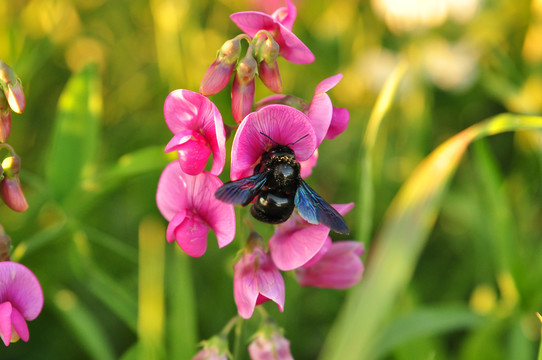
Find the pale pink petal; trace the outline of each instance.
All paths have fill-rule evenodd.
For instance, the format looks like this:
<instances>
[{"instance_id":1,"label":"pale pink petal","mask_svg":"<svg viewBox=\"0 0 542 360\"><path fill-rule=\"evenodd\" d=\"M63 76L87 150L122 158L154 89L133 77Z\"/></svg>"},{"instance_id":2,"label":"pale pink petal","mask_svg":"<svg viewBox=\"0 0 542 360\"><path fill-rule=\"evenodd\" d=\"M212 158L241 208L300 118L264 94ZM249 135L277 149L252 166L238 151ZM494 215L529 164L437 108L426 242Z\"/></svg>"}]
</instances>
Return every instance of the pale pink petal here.
<instances>
[{"instance_id":1,"label":"pale pink petal","mask_svg":"<svg viewBox=\"0 0 542 360\"><path fill-rule=\"evenodd\" d=\"M318 149L316 149L309 159L299 162L301 167L300 171L300 175L302 178L306 178L310 176L312 173L312 169L317 165L318 155Z\"/></svg>"},{"instance_id":2,"label":"pale pink petal","mask_svg":"<svg viewBox=\"0 0 542 360\"><path fill-rule=\"evenodd\" d=\"M10 345L11 339L11 333L12 329L11 320L12 307L11 302L7 301L0 304L0 336L6 347Z\"/></svg>"},{"instance_id":3,"label":"pale pink petal","mask_svg":"<svg viewBox=\"0 0 542 360\"><path fill-rule=\"evenodd\" d=\"M310 119L316 135L317 140L316 144L319 146L327 133L332 119L333 109L332 103L330 97L325 93L320 93L313 97L307 114Z\"/></svg>"},{"instance_id":4,"label":"pale pink petal","mask_svg":"<svg viewBox=\"0 0 542 360\"><path fill-rule=\"evenodd\" d=\"M332 204L332 207L343 216L353 209L354 205L353 201L349 203L341 204Z\"/></svg>"},{"instance_id":5,"label":"pale pink petal","mask_svg":"<svg viewBox=\"0 0 542 360\"><path fill-rule=\"evenodd\" d=\"M284 105L270 105L248 115L240 125L235 136L232 147L231 178L235 180L252 175L254 167L259 163L262 154L276 145L268 137L272 139L277 143L283 145L292 144L288 146L293 150L298 161L308 160L316 148L314 131L307 116L298 110Z\"/></svg>"},{"instance_id":6,"label":"pale pink petal","mask_svg":"<svg viewBox=\"0 0 542 360\"><path fill-rule=\"evenodd\" d=\"M325 137L327 139L333 139L346 130L349 122L350 116L349 111L345 108L339 108L333 107L333 113L331 123L328 129L328 131Z\"/></svg>"},{"instance_id":7,"label":"pale pink petal","mask_svg":"<svg viewBox=\"0 0 542 360\"><path fill-rule=\"evenodd\" d=\"M259 292L257 280L254 273L253 258L252 254L244 254L238 262L234 266L234 278L233 282L234 288L234 297L239 315L246 319L250 318L252 315L255 307Z\"/></svg>"},{"instance_id":8,"label":"pale pink petal","mask_svg":"<svg viewBox=\"0 0 542 360\"><path fill-rule=\"evenodd\" d=\"M298 226L289 230L284 230L284 226L290 226L285 223L283 225L279 225L269 241L269 247L273 261L278 269L285 271L293 270L302 266L317 254L324 244L329 233L330 229L323 225L312 225Z\"/></svg>"},{"instance_id":9,"label":"pale pink petal","mask_svg":"<svg viewBox=\"0 0 542 360\"><path fill-rule=\"evenodd\" d=\"M294 4L290 0L286 0L287 7L282 7L276 10L271 16L276 20L286 27L287 29L291 31L297 15L297 10Z\"/></svg>"},{"instance_id":10,"label":"pale pink petal","mask_svg":"<svg viewBox=\"0 0 542 360\"><path fill-rule=\"evenodd\" d=\"M332 245L332 239L328 236L325 241L324 244L315 256L314 256L307 262L301 267L305 267L304 268L310 267L316 264L321 260L331 247Z\"/></svg>"},{"instance_id":11,"label":"pale pink petal","mask_svg":"<svg viewBox=\"0 0 542 360\"><path fill-rule=\"evenodd\" d=\"M315 94L325 93L326 92L330 90L334 87L339 83L343 76L340 72L337 74L323 80L316 86L315 90Z\"/></svg>"},{"instance_id":12,"label":"pale pink petal","mask_svg":"<svg viewBox=\"0 0 542 360\"><path fill-rule=\"evenodd\" d=\"M231 92L232 110L232 115L236 123L240 123L252 110L253 105L254 101L255 87L255 81L253 80L244 85L240 80L238 76L235 76L234 79Z\"/></svg>"},{"instance_id":13,"label":"pale pink petal","mask_svg":"<svg viewBox=\"0 0 542 360\"><path fill-rule=\"evenodd\" d=\"M197 215L188 213L182 222L175 229L175 238L178 244L184 252L193 257L200 257L205 253L207 246L207 238L210 227Z\"/></svg>"},{"instance_id":14,"label":"pale pink petal","mask_svg":"<svg viewBox=\"0 0 542 360\"><path fill-rule=\"evenodd\" d=\"M272 333L270 337L268 338L262 335L257 336L248 347L248 349L251 359L256 360L293 360L290 350L290 342L279 333Z\"/></svg>"},{"instance_id":15,"label":"pale pink petal","mask_svg":"<svg viewBox=\"0 0 542 360\"><path fill-rule=\"evenodd\" d=\"M164 218L169 221L180 211L186 207L186 184L188 175L183 172L178 161L174 161L167 165L163 171L159 180L157 190L156 198L157 206Z\"/></svg>"},{"instance_id":16,"label":"pale pink petal","mask_svg":"<svg viewBox=\"0 0 542 360\"><path fill-rule=\"evenodd\" d=\"M15 308L14 307L12 313L11 317L11 321L13 328L22 341L28 342L29 337L29 333L28 326L25 320L20 312Z\"/></svg>"},{"instance_id":17,"label":"pale pink petal","mask_svg":"<svg viewBox=\"0 0 542 360\"><path fill-rule=\"evenodd\" d=\"M339 289L344 289L354 285L361 279L364 268L360 257L363 253L363 244L356 241L342 241L333 243L331 247L321 260L316 264L310 267L304 267L296 270L296 276L299 282L303 286L308 286Z\"/></svg>"},{"instance_id":18,"label":"pale pink petal","mask_svg":"<svg viewBox=\"0 0 542 360\"><path fill-rule=\"evenodd\" d=\"M12 304L13 308L16 308L26 320L33 320L38 316L42 309L44 300L41 286L37 278L28 268L21 264L8 261L0 262L0 289L0 304L8 301Z\"/></svg>"},{"instance_id":19,"label":"pale pink petal","mask_svg":"<svg viewBox=\"0 0 542 360\"><path fill-rule=\"evenodd\" d=\"M284 281L280 273L273 263L269 255L265 254L260 259L260 267L256 274L259 287L259 293L264 297L276 303L278 307L279 311L283 312L285 299L285 288Z\"/></svg>"}]
</instances>

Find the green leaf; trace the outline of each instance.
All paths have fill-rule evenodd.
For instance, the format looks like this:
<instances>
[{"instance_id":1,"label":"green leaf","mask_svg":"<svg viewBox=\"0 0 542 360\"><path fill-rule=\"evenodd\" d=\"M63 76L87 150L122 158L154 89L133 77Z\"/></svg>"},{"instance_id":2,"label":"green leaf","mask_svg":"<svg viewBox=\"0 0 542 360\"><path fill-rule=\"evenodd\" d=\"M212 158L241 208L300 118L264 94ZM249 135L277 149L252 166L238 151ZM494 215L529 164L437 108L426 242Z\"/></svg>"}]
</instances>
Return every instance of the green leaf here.
<instances>
[{"instance_id":1,"label":"green leaf","mask_svg":"<svg viewBox=\"0 0 542 360\"><path fill-rule=\"evenodd\" d=\"M382 336L377 347L377 357L382 358L395 348L410 341L427 336L437 336L450 331L476 326L482 322L483 318L476 314L466 307L452 306L444 306L436 308L422 308L417 310L394 321L386 330Z\"/></svg>"},{"instance_id":2,"label":"green leaf","mask_svg":"<svg viewBox=\"0 0 542 360\"><path fill-rule=\"evenodd\" d=\"M66 322L81 345L90 358L104 360L116 358L114 352L113 347L106 334L105 330L97 319L93 316L91 311L80 301L76 294L68 290L59 290L54 297L54 303L62 319Z\"/></svg>"},{"instance_id":3,"label":"green leaf","mask_svg":"<svg viewBox=\"0 0 542 360\"><path fill-rule=\"evenodd\" d=\"M98 144L98 132L100 119L102 112L102 100L97 67L93 65L89 65L70 78L60 97L57 110L51 144L46 162L47 178L54 198L61 202L72 189L82 181L83 177L92 172Z\"/></svg>"},{"instance_id":4,"label":"green leaf","mask_svg":"<svg viewBox=\"0 0 542 360\"><path fill-rule=\"evenodd\" d=\"M409 282L421 252L437 217L443 194L465 151L471 142L480 138L508 131L524 129L542 129L542 117L503 114L470 127L454 136L436 149L416 168L395 197L384 218L382 228L376 237L364 278L349 294L346 303L329 335L323 350L323 359L359 360L375 358L378 335L384 331L387 318L399 294Z\"/></svg>"}]
</instances>

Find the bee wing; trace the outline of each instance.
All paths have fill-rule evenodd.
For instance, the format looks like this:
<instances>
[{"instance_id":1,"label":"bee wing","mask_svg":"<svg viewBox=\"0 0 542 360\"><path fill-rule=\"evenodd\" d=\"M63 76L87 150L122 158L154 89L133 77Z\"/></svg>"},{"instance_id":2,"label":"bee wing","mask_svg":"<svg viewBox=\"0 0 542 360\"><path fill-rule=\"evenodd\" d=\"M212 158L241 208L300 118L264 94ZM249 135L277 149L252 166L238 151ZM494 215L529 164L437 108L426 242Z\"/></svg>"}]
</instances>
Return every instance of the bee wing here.
<instances>
[{"instance_id":1,"label":"bee wing","mask_svg":"<svg viewBox=\"0 0 542 360\"><path fill-rule=\"evenodd\" d=\"M322 224L327 226L338 233L345 234L349 234L349 228L341 215L319 195L303 180L301 178L300 185L295 196L295 204L301 217L312 224Z\"/></svg>"},{"instance_id":2,"label":"bee wing","mask_svg":"<svg viewBox=\"0 0 542 360\"><path fill-rule=\"evenodd\" d=\"M221 201L237 205L242 205L244 206L250 203L261 190L267 180L268 172L263 172L235 181L227 182L215 191L215 197Z\"/></svg>"}]
</instances>

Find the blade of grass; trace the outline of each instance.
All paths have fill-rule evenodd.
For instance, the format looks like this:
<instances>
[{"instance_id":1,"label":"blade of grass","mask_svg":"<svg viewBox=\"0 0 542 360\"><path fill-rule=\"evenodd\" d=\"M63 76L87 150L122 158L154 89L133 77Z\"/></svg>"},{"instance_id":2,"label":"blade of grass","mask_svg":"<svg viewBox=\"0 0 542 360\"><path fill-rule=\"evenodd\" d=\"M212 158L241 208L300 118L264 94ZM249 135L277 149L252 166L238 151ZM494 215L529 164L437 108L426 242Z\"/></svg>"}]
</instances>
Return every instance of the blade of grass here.
<instances>
[{"instance_id":1,"label":"blade of grass","mask_svg":"<svg viewBox=\"0 0 542 360\"><path fill-rule=\"evenodd\" d=\"M66 196L82 179L83 173L91 171L98 144L98 135L99 123L102 112L102 102L98 68L93 65L88 65L79 72L71 77L63 91L59 100L52 139L47 161L47 177L52 194L56 200L62 201Z\"/></svg>"},{"instance_id":2,"label":"blade of grass","mask_svg":"<svg viewBox=\"0 0 542 360\"><path fill-rule=\"evenodd\" d=\"M359 240L367 245L369 243L373 220L374 202L373 173L373 152L378 132L384 117L391 106L398 87L407 69L407 64L405 60L398 64L385 83L383 88L378 97L369 119L366 131L361 141L361 161L360 165L361 173L359 195L357 203L359 204L358 215L359 213L358 228Z\"/></svg>"},{"instance_id":3,"label":"blade of grass","mask_svg":"<svg viewBox=\"0 0 542 360\"><path fill-rule=\"evenodd\" d=\"M141 358L152 359L159 359L165 357L163 352L164 346L164 329L165 315L164 292L164 272L165 242L163 241L164 227L161 221L153 218L147 218L142 221L139 228L139 285L138 298L139 302L138 315L137 330L139 341Z\"/></svg>"},{"instance_id":4,"label":"blade of grass","mask_svg":"<svg viewBox=\"0 0 542 360\"><path fill-rule=\"evenodd\" d=\"M454 136L434 150L413 172L394 199L385 216L382 228L376 238L377 240L372 248L363 281L350 292L346 302L324 345L322 359L360 360L374 358L377 352L376 341L383 331L390 311L398 294L404 289L410 279L421 251L437 217L442 196L452 175L455 171L462 156L469 144L476 139L508 131L523 129L542 129L542 117L502 114L470 127Z\"/></svg>"}]
</instances>

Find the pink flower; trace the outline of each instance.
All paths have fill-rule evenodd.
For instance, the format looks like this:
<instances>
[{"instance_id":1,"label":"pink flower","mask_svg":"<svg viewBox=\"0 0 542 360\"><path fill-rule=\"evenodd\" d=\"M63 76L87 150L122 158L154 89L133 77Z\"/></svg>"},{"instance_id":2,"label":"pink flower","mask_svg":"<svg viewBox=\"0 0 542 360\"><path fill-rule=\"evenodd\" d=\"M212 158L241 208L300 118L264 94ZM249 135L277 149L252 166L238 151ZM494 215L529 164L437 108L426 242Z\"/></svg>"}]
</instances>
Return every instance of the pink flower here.
<instances>
[{"instance_id":1,"label":"pink flower","mask_svg":"<svg viewBox=\"0 0 542 360\"><path fill-rule=\"evenodd\" d=\"M13 262L5 261L0 263L0 336L7 347L13 339L16 341L18 337L27 342L29 339L29 332L26 322L35 319L41 311L44 302L43 293L39 282L35 275L27 268L23 265Z\"/></svg>"},{"instance_id":2,"label":"pink flower","mask_svg":"<svg viewBox=\"0 0 542 360\"><path fill-rule=\"evenodd\" d=\"M238 310L239 315L246 319L250 318L254 312L255 306L270 300L274 301L277 305L280 311L283 311L285 298L285 290L284 281L279 271L275 266L268 253L259 245L255 245L250 252L245 252L241 258L234 266L234 297Z\"/></svg>"},{"instance_id":3,"label":"pink flower","mask_svg":"<svg viewBox=\"0 0 542 360\"><path fill-rule=\"evenodd\" d=\"M235 215L233 206L222 202L215 198L214 193L223 184L216 176L208 172L204 172L195 176L185 174L177 161L169 164L164 170L159 180L156 199L159 210L169 223L167 230L167 239L170 243L176 240L178 244L188 255L196 257L202 256L206 252L208 230L212 229L216 234L219 247L224 247L233 240L235 233Z\"/></svg>"},{"instance_id":4,"label":"pink flower","mask_svg":"<svg viewBox=\"0 0 542 360\"><path fill-rule=\"evenodd\" d=\"M2 162L1 167L3 170L3 178L0 182L0 196L7 206L16 211L23 212L27 210L28 204L24 195L18 175L20 171L21 160L12 150L12 155L5 158Z\"/></svg>"},{"instance_id":5,"label":"pink flower","mask_svg":"<svg viewBox=\"0 0 542 360\"><path fill-rule=\"evenodd\" d=\"M214 95L223 89L228 83L232 75L241 49L240 40L238 37L225 42L222 46L215 60L208 69L205 74L200 85L200 93L206 96Z\"/></svg>"},{"instance_id":6,"label":"pink flower","mask_svg":"<svg viewBox=\"0 0 542 360\"><path fill-rule=\"evenodd\" d=\"M275 332L268 336L260 333L251 343L248 348L249 353L251 360L293 360L290 350L290 342L278 332Z\"/></svg>"},{"instance_id":7,"label":"pink flower","mask_svg":"<svg viewBox=\"0 0 542 360\"><path fill-rule=\"evenodd\" d=\"M6 64L0 59L0 88L2 88L10 106L13 111L20 114L24 111L26 103L24 94L22 86L16 74L13 69Z\"/></svg>"},{"instance_id":8,"label":"pink flower","mask_svg":"<svg viewBox=\"0 0 542 360\"><path fill-rule=\"evenodd\" d=\"M300 171L300 175L302 178L306 178L310 176L312 173L312 169L317 165L318 155L318 149L316 149L309 159L308 159L304 161L300 161L300 167L301 167Z\"/></svg>"},{"instance_id":9,"label":"pink flower","mask_svg":"<svg viewBox=\"0 0 542 360\"><path fill-rule=\"evenodd\" d=\"M313 153L316 147L314 131L307 116L300 111L285 105L269 105L255 112L249 114L240 125L235 135L232 146L231 179L235 180L253 175L254 168L259 162L262 154L277 144L288 145L294 151L297 161L307 160Z\"/></svg>"},{"instance_id":10,"label":"pink flower","mask_svg":"<svg viewBox=\"0 0 542 360\"><path fill-rule=\"evenodd\" d=\"M287 60L294 63L303 64L307 64L313 62L315 58L311 51L304 45L302 41L293 34L291 30L296 16L296 10L295 6L291 1L287 1L287 8L279 8L272 16L258 11L250 11L234 13L230 17L235 24L243 31L253 38L259 30L265 30L272 34L275 41L279 44L280 50L279 54Z\"/></svg>"},{"instance_id":11,"label":"pink flower","mask_svg":"<svg viewBox=\"0 0 542 360\"><path fill-rule=\"evenodd\" d=\"M254 101L255 87L255 76L257 72L257 62L251 54L247 54L238 64L231 91L232 107L232 114L236 123L240 123L252 110Z\"/></svg>"},{"instance_id":12,"label":"pink flower","mask_svg":"<svg viewBox=\"0 0 542 360\"><path fill-rule=\"evenodd\" d=\"M177 150L179 154L179 163L184 172L190 175L197 175L204 170L208 157L213 154L212 168L210 172L214 175L219 175L222 171L225 163L226 145L225 130L221 115L215 105L203 95L187 90L175 90L169 94L165 101L164 108L164 113L166 124L175 136L166 146L165 152Z\"/></svg>"},{"instance_id":13,"label":"pink flower","mask_svg":"<svg viewBox=\"0 0 542 360\"><path fill-rule=\"evenodd\" d=\"M292 270L301 267L317 254L324 245L331 229L324 225L314 225L307 222L298 215L294 213L289 220L277 226L274 233L269 241L269 247L272 259L278 269L285 271ZM332 205L342 216L353 208L353 203L343 204Z\"/></svg>"},{"instance_id":14,"label":"pink flower","mask_svg":"<svg viewBox=\"0 0 542 360\"><path fill-rule=\"evenodd\" d=\"M333 138L345 130L349 119L349 113L345 108L339 109L334 108L330 98L327 94L329 90L336 86L338 82L342 79L342 74L339 73L320 82L315 89L315 93L311 101L307 114L310 119L315 131L317 139L317 145L318 147L324 138Z\"/></svg>"},{"instance_id":15,"label":"pink flower","mask_svg":"<svg viewBox=\"0 0 542 360\"><path fill-rule=\"evenodd\" d=\"M329 246L323 246L319 253L302 267L296 269L296 275L297 279L302 286L307 286L338 289L344 289L353 286L361 279L364 268L363 264L360 258L364 251L363 244L357 241L341 241L332 243L330 237L326 242Z\"/></svg>"}]
</instances>

